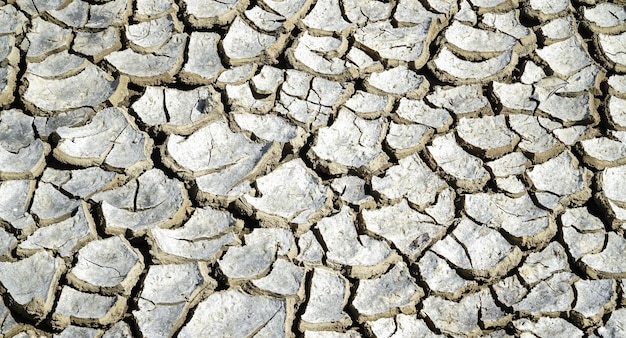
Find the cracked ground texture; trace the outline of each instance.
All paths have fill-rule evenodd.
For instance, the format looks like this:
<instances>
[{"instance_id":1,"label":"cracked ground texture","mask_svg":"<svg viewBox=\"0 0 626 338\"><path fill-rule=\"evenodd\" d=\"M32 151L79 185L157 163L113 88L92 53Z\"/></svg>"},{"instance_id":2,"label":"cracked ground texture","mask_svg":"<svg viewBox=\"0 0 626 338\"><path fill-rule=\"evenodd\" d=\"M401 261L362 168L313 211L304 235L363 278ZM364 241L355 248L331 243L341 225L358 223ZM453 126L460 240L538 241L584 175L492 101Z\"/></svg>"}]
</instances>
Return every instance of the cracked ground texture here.
<instances>
[{"instance_id":1,"label":"cracked ground texture","mask_svg":"<svg viewBox=\"0 0 626 338\"><path fill-rule=\"evenodd\" d=\"M0 0L0 337L398 337L626 337L626 9L624 1L571 0Z\"/></svg>"}]
</instances>

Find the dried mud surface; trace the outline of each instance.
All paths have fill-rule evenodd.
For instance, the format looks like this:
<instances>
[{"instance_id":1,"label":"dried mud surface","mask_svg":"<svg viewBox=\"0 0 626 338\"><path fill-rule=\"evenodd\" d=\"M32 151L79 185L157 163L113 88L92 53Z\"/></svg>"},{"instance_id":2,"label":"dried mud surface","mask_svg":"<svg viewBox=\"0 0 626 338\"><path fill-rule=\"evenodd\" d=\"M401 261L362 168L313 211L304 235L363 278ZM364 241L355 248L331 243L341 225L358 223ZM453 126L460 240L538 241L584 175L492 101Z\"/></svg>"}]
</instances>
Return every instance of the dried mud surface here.
<instances>
[{"instance_id":1,"label":"dried mud surface","mask_svg":"<svg viewBox=\"0 0 626 338\"><path fill-rule=\"evenodd\" d=\"M626 337L626 9L624 1L557 0L0 0L0 337L604 337Z\"/></svg>"}]
</instances>

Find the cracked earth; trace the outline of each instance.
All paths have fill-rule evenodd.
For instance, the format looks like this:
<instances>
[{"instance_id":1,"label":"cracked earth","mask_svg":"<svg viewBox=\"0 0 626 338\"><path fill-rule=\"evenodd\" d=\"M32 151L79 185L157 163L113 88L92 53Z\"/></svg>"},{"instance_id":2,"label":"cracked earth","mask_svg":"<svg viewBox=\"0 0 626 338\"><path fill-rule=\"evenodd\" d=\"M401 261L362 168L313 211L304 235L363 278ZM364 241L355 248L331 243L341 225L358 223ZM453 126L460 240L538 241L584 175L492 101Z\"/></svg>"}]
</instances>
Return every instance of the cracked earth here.
<instances>
[{"instance_id":1,"label":"cracked earth","mask_svg":"<svg viewBox=\"0 0 626 338\"><path fill-rule=\"evenodd\" d=\"M302 337L313 338L394 337L625 337L626 331L626 8L623 1L555 0L0 0L0 337Z\"/></svg>"}]
</instances>

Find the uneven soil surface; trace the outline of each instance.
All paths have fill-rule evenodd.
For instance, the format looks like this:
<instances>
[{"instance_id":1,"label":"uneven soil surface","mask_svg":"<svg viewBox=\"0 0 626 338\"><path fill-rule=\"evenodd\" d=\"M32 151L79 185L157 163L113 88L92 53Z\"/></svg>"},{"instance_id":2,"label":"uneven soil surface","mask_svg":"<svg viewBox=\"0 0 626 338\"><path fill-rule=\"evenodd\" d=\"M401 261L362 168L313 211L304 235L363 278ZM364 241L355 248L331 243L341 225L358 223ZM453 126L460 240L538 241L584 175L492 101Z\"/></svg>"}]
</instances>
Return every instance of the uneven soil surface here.
<instances>
[{"instance_id":1,"label":"uneven soil surface","mask_svg":"<svg viewBox=\"0 0 626 338\"><path fill-rule=\"evenodd\" d=\"M0 337L8 337L464 337L626 337L626 9L624 1L563 0L0 0Z\"/></svg>"}]
</instances>

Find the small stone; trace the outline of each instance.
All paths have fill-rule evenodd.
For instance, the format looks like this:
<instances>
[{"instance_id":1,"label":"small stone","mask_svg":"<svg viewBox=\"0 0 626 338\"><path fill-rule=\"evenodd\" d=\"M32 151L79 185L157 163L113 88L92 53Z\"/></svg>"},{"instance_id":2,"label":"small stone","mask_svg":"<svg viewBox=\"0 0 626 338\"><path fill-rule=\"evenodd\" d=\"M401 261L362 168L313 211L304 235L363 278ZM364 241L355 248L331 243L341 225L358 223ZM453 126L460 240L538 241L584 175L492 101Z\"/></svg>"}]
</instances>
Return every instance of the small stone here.
<instances>
[{"instance_id":1,"label":"small stone","mask_svg":"<svg viewBox=\"0 0 626 338\"><path fill-rule=\"evenodd\" d=\"M349 281L334 271L323 268L314 268L310 283L310 290L308 296L305 310L301 317L299 325L301 329L326 329L341 328L350 325L351 321L349 316L343 311L348 301L349 291Z\"/></svg>"},{"instance_id":2,"label":"small stone","mask_svg":"<svg viewBox=\"0 0 626 338\"><path fill-rule=\"evenodd\" d=\"M356 230L355 225L355 215L351 212L349 207L345 206L338 213L332 216L321 219L315 227L320 233L326 246L326 262L329 266L339 268L343 266L350 266L350 275L359 278L367 278L375 274L380 273L385 270L391 258L393 258L391 249L385 242L374 239L366 235L359 235Z\"/></svg>"},{"instance_id":3,"label":"small stone","mask_svg":"<svg viewBox=\"0 0 626 338\"><path fill-rule=\"evenodd\" d=\"M391 206L387 206L374 210L363 210L361 213L366 229L391 241L399 251L408 256L410 261L415 261L425 248L429 247L445 234L446 227L438 224L430 217L410 208L406 200L403 199L401 202Z\"/></svg>"},{"instance_id":4,"label":"small stone","mask_svg":"<svg viewBox=\"0 0 626 338\"><path fill-rule=\"evenodd\" d=\"M243 199L253 207L263 213L280 217L291 223L304 224L319 214L321 209L326 205L329 192L328 188L321 184L321 179L306 167L301 159L297 159L283 164L269 174L256 180L256 185L262 197L255 197L244 194Z\"/></svg>"},{"instance_id":5,"label":"small stone","mask_svg":"<svg viewBox=\"0 0 626 338\"><path fill-rule=\"evenodd\" d=\"M65 163L84 166L91 166L103 164L112 169L123 170L127 172L136 172L151 165L150 154L152 141L146 133L140 131L131 121L129 116L119 108L108 108L100 111L85 126L59 128L56 132L60 139L53 153L56 158Z\"/></svg>"},{"instance_id":6,"label":"small stone","mask_svg":"<svg viewBox=\"0 0 626 338\"><path fill-rule=\"evenodd\" d=\"M336 119L330 127L320 128L311 151L325 163L321 164L330 174L346 173L349 168L356 168L369 172L376 172L386 163L387 157L382 150L381 139L384 131L382 119L368 120L361 118L346 109L341 109Z\"/></svg>"},{"instance_id":7,"label":"small stone","mask_svg":"<svg viewBox=\"0 0 626 338\"><path fill-rule=\"evenodd\" d=\"M522 257L520 249L508 243L502 235L497 231L484 225L479 225L468 219L462 219L457 225L450 235L447 236L433 245L431 250L445 258L455 266L467 271L476 278L490 279L504 275L519 263Z\"/></svg>"},{"instance_id":8,"label":"small stone","mask_svg":"<svg viewBox=\"0 0 626 338\"><path fill-rule=\"evenodd\" d=\"M377 278L360 280L355 297L352 304L359 314L359 320L373 320L385 316L396 313L400 310L414 308L415 304L424 296L424 292L415 282L409 271L407 266L403 261L394 265L388 272Z\"/></svg>"},{"instance_id":9,"label":"small stone","mask_svg":"<svg viewBox=\"0 0 626 338\"><path fill-rule=\"evenodd\" d=\"M95 292L102 290L113 290L118 292L127 293L135 285L144 266L143 262L143 258L138 250L134 249L127 241L119 236L116 236L105 239L92 241L79 250L76 264L69 272L68 279L74 284L80 288L88 291Z\"/></svg>"},{"instance_id":10,"label":"small stone","mask_svg":"<svg viewBox=\"0 0 626 338\"><path fill-rule=\"evenodd\" d=\"M152 248L152 253L160 261L172 262L189 261L214 261L227 246L239 243L235 231L241 227L241 221L236 220L229 213L205 207L196 209L191 217L180 228L172 229L155 228L150 230L149 240L153 243Z\"/></svg>"},{"instance_id":11,"label":"small stone","mask_svg":"<svg viewBox=\"0 0 626 338\"><path fill-rule=\"evenodd\" d=\"M13 304L22 311L39 320L44 318L52 309L55 297L55 291L58 285L60 277L65 267L64 261L60 258L55 258L49 253L45 251L40 251L29 257L16 262L0 262L0 282L3 288L13 301Z\"/></svg>"},{"instance_id":12,"label":"small stone","mask_svg":"<svg viewBox=\"0 0 626 338\"><path fill-rule=\"evenodd\" d=\"M448 187L446 182L433 173L421 159L417 153L400 160L397 165L388 169L383 177L374 176L372 179L372 189L380 194L384 197L392 202L398 201L402 198L406 198L410 202L421 207L427 206L435 202L438 193Z\"/></svg>"},{"instance_id":13,"label":"small stone","mask_svg":"<svg viewBox=\"0 0 626 338\"><path fill-rule=\"evenodd\" d=\"M64 286L61 291L57 305L53 317L60 325L75 324L97 324L104 325L116 322L121 319L127 306L125 298L117 296L105 296L93 293L88 293L79 291L68 286Z\"/></svg>"},{"instance_id":14,"label":"small stone","mask_svg":"<svg viewBox=\"0 0 626 338\"><path fill-rule=\"evenodd\" d=\"M483 162L478 158L471 155L458 145L453 134L449 133L435 138L427 149L434 162L455 180L457 186L468 191L480 190L489 179L490 175L483 166Z\"/></svg>"},{"instance_id":15,"label":"small stone","mask_svg":"<svg viewBox=\"0 0 626 338\"><path fill-rule=\"evenodd\" d=\"M143 287L139 295L138 310L133 311L133 315L137 321L138 328L144 336L157 337L169 337L180 325L188 309L190 300L197 295L199 287L206 282L197 264L189 263L187 264L157 265L150 266L143 282Z\"/></svg>"}]
</instances>

